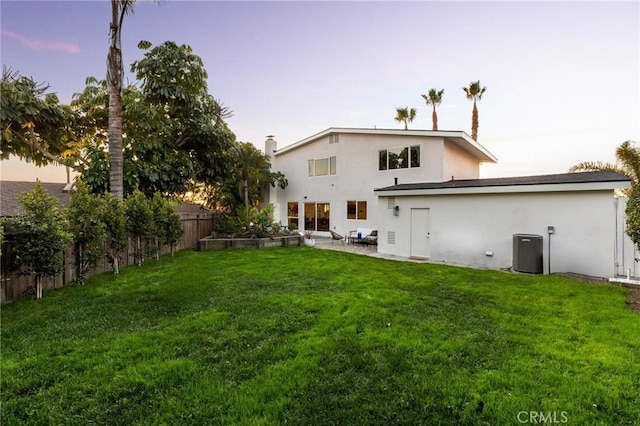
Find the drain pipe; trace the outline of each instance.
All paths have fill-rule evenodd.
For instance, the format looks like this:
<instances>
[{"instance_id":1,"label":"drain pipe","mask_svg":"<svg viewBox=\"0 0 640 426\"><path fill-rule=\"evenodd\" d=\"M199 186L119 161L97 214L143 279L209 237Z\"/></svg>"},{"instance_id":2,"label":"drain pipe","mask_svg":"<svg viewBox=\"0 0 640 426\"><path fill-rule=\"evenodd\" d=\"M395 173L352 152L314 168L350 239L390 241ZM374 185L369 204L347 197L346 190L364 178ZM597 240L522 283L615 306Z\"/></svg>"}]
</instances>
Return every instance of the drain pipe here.
<instances>
[{"instance_id":1,"label":"drain pipe","mask_svg":"<svg viewBox=\"0 0 640 426\"><path fill-rule=\"evenodd\" d=\"M551 237L555 232L555 227L553 226L548 226L548 273L550 276L551 272Z\"/></svg>"}]
</instances>

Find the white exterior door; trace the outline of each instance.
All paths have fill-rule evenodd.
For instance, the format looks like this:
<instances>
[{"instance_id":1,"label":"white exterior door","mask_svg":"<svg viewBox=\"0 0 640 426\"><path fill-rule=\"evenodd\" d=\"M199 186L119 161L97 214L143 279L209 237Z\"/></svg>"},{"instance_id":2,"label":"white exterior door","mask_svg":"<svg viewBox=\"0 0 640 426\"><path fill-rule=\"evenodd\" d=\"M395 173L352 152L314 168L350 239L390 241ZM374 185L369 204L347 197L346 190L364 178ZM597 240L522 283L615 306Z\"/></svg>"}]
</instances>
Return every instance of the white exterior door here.
<instances>
[{"instance_id":1,"label":"white exterior door","mask_svg":"<svg viewBox=\"0 0 640 426\"><path fill-rule=\"evenodd\" d=\"M411 257L415 258L426 259L430 258L430 210L427 208L411 208Z\"/></svg>"}]
</instances>

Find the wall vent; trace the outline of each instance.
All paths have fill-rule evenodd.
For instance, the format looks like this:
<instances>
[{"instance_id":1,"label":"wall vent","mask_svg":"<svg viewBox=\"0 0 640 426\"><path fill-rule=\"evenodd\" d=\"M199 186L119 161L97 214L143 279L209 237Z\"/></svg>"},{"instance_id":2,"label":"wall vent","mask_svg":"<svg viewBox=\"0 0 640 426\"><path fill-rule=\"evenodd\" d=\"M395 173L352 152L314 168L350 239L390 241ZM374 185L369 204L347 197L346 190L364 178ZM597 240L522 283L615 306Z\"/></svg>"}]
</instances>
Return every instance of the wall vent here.
<instances>
[{"instance_id":1,"label":"wall vent","mask_svg":"<svg viewBox=\"0 0 640 426\"><path fill-rule=\"evenodd\" d=\"M390 244L395 244L395 231L388 231L387 238L387 243Z\"/></svg>"},{"instance_id":2,"label":"wall vent","mask_svg":"<svg viewBox=\"0 0 640 426\"><path fill-rule=\"evenodd\" d=\"M388 209L394 209L395 207L395 197L388 197Z\"/></svg>"}]
</instances>

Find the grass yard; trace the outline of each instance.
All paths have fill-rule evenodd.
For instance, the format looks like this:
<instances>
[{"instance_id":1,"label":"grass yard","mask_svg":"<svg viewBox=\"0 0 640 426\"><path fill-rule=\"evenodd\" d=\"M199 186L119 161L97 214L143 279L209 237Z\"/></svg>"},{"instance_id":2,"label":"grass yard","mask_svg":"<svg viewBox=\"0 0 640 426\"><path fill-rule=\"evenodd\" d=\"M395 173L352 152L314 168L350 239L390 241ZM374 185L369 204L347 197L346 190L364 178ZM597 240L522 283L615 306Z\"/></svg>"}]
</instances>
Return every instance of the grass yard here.
<instances>
[{"instance_id":1,"label":"grass yard","mask_svg":"<svg viewBox=\"0 0 640 426\"><path fill-rule=\"evenodd\" d=\"M1 308L1 425L30 424L39 425L258 424L328 425L449 424L494 425L546 422L611 425L640 424L640 317L627 304L628 290L617 287L582 283L558 276L536 277L427 264L397 262L326 250L298 248L204 252L187 251L136 267L125 268L119 276L105 274L92 278L87 286L74 286L46 293L43 301L21 300Z\"/></svg>"}]
</instances>

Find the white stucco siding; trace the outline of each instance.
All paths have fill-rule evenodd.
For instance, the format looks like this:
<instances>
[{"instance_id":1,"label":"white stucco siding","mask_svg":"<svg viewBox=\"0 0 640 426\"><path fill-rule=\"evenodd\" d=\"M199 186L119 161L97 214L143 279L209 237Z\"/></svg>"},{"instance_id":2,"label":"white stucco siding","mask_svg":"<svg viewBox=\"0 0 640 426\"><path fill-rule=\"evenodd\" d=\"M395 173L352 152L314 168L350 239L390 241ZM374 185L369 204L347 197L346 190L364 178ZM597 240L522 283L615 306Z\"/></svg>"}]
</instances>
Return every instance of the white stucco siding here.
<instances>
[{"instance_id":1,"label":"white stucco siding","mask_svg":"<svg viewBox=\"0 0 640 426\"><path fill-rule=\"evenodd\" d=\"M392 185L396 176L400 182L437 181L442 180L442 169L443 143L442 138L431 138L427 139L418 137L393 135L389 136L361 134L340 134L340 142L333 145L340 145L339 150L340 157L337 161L347 162L339 172L345 182L354 182L358 184L355 189L361 191L362 187L370 189ZM413 145L420 145L420 167L403 169L379 170L379 151L409 147Z\"/></svg>"},{"instance_id":2,"label":"white stucco siding","mask_svg":"<svg viewBox=\"0 0 640 426\"><path fill-rule=\"evenodd\" d=\"M449 180L452 176L456 179L479 179L480 162L479 159L471 156L464 150L452 142L446 141L443 146L443 172L444 180Z\"/></svg>"},{"instance_id":3,"label":"white stucco siding","mask_svg":"<svg viewBox=\"0 0 640 426\"><path fill-rule=\"evenodd\" d=\"M308 202L330 203L330 228L342 234L360 227L378 229L379 225L377 206L378 201L373 189L393 185L396 177L399 182L438 182L443 180L445 147L444 137L431 137L404 135L344 133L338 133L338 143L331 143L331 134L313 140L296 149L276 151L271 161L273 170L282 172L290 183L285 190L278 189L270 192L270 202L279 206L275 216L283 223L287 223L287 202L299 202L299 221L303 223L303 203ZM420 167L388 170L379 170L379 151L409 147L415 145L420 145ZM333 175L308 177L308 160L327 158L336 156L337 173ZM465 161L463 149L455 147L449 156L456 159L458 168L471 168L466 172L466 176L478 176L479 163L477 160ZM367 220L355 220L347 219L347 200L367 202Z\"/></svg>"},{"instance_id":4,"label":"white stucco siding","mask_svg":"<svg viewBox=\"0 0 640 426\"><path fill-rule=\"evenodd\" d=\"M378 205L379 215L385 215L380 230L378 252L406 257L411 256L411 208L428 208L430 221L429 261L493 269L511 268L513 264L513 234L537 234L543 236L543 271L548 274L549 262L549 237L546 227L555 226L555 232L551 237L551 272L573 272L602 277L613 276L615 271L614 258L615 234L615 211L613 191L578 191L572 192L477 194L414 196L395 196L395 202L400 208L400 215L395 218L387 207L388 197L380 197ZM395 244L388 244L388 231L395 232ZM492 252L493 256L487 256L486 252Z\"/></svg>"}]
</instances>

